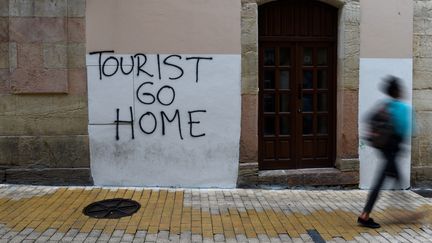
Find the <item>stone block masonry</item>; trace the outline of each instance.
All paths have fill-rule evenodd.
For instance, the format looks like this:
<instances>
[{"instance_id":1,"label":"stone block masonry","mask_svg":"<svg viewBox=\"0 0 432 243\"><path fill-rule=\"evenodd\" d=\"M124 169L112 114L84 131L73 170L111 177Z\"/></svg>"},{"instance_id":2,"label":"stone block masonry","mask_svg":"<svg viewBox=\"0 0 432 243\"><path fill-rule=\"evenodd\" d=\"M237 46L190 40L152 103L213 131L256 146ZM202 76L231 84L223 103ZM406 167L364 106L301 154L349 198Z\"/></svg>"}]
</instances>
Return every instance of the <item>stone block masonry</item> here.
<instances>
[{"instance_id":1,"label":"stone block masonry","mask_svg":"<svg viewBox=\"0 0 432 243\"><path fill-rule=\"evenodd\" d=\"M432 185L432 136L429 135L430 131L432 115L432 103L430 99L432 95L432 83L431 79L432 75L432 54L431 50L432 46L432 2L428 1L414 0L414 7L413 52L413 106L415 110L416 125L417 129L413 139L412 160L412 178L413 186L420 187L428 187Z\"/></svg>"},{"instance_id":2,"label":"stone block masonry","mask_svg":"<svg viewBox=\"0 0 432 243\"><path fill-rule=\"evenodd\" d=\"M14 183L75 184L87 184L91 182L89 167L89 151L87 125L87 99L85 67L85 0L0 0L0 152L0 181Z\"/></svg>"}]
</instances>

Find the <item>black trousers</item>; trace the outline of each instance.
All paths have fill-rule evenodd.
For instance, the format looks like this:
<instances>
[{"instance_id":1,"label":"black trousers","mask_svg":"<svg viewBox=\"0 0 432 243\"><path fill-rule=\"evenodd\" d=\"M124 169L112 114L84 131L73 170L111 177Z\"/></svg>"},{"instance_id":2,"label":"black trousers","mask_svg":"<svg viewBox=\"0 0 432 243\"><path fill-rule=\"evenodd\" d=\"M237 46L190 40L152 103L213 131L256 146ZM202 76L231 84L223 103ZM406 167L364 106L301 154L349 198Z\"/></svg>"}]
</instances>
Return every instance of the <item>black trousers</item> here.
<instances>
[{"instance_id":1,"label":"black trousers","mask_svg":"<svg viewBox=\"0 0 432 243\"><path fill-rule=\"evenodd\" d=\"M398 137L393 140L392 144L390 144L384 149L380 151L384 159L384 163L385 163L377 177L375 183L372 188L370 192L365 206L363 212L370 213L372 210L386 177L392 177L396 179L400 184L401 174L398 167L396 163L397 156L400 150L400 144L402 139Z\"/></svg>"}]
</instances>

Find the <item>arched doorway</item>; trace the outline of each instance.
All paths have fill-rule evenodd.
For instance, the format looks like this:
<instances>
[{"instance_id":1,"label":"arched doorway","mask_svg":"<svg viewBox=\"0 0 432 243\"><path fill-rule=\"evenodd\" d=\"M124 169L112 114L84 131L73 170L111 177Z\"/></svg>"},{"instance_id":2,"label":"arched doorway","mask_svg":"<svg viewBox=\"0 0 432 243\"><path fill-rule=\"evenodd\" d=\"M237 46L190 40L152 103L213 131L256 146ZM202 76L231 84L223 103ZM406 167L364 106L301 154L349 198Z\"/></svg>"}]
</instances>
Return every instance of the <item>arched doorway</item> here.
<instances>
[{"instance_id":1,"label":"arched doorway","mask_svg":"<svg viewBox=\"0 0 432 243\"><path fill-rule=\"evenodd\" d=\"M335 158L336 120L336 80L337 8L317 1L307 0L291 0L270 2L259 7L259 112L259 169L288 169L333 167Z\"/></svg>"}]
</instances>

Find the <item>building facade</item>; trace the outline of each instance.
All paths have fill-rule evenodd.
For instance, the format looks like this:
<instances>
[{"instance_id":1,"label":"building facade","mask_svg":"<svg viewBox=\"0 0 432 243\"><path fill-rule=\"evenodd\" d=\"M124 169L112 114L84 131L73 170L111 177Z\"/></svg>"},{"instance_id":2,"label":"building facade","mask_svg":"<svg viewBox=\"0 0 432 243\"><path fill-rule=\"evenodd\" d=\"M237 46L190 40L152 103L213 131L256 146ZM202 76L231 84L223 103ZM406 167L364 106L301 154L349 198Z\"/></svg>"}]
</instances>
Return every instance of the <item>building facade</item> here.
<instances>
[{"instance_id":1,"label":"building facade","mask_svg":"<svg viewBox=\"0 0 432 243\"><path fill-rule=\"evenodd\" d=\"M379 163L379 156L360 139L363 117L383 96L378 89L381 79L389 74L402 77L407 92L406 101L414 106L417 131L401 159L404 176L403 187L431 185L432 179L431 98L432 86L432 1L428 0L360 0L236 0L179 1L163 0L0 0L0 181L10 183L75 184L208 187L228 187L276 184L288 187L311 185L357 185L367 189Z\"/></svg>"}]
</instances>

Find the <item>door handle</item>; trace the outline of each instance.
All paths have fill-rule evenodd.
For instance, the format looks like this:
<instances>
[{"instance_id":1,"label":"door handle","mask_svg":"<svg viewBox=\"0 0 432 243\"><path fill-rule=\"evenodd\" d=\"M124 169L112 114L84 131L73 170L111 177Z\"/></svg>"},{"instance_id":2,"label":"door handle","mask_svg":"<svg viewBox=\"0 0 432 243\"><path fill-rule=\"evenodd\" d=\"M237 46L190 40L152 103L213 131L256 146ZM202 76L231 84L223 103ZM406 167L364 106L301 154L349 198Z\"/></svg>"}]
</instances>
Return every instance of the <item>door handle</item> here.
<instances>
[{"instance_id":1,"label":"door handle","mask_svg":"<svg viewBox=\"0 0 432 243\"><path fill-rule=\"evenodd\" d=\"M302 111L302 109L300 107L298 110L298 113L301 113Z\"/></svg>"}]
</instances>

